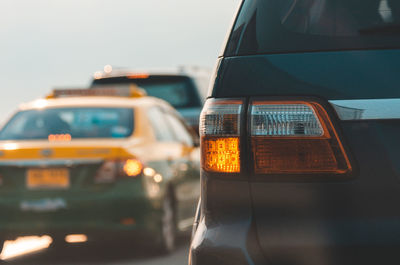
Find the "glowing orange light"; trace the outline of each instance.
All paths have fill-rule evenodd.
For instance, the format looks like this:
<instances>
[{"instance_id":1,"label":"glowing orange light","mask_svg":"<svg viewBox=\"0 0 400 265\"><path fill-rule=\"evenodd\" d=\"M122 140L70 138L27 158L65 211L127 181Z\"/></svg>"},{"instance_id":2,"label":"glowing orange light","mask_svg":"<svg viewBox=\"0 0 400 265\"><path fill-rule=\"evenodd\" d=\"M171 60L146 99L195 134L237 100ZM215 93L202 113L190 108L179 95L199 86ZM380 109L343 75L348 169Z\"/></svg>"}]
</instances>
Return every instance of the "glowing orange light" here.
<instances>
[{"instance_id":1,"label":"glowing orange light","mask_svg":"<svg viewBox=\"0 0 400 265\"><path fill-rule=\"evenodd\" d=\"M203 157L204 161L203 165L205 169L209 171L231 173L236 173L240 172L240 160L239 139L233 137L231 138L219 138L203 139Z\"/></svg>"},{"instance_id":2,"label":"glowing orange light","mask_svg":"<svg viewBox=\"0 0 400 265\"><path fill-rule=\"evenodd\" d=\"M125 218L121 220L121 224L126 225L134 225L136 222L134 218Z\"/></svg>"},{"instance_id":3,"label":"glowing orange light","mask_svg":"<svg viewBox=\"0 0 400 265\"><path fill-rule=\"evenodd\" d=\"M70 234L65 237L65 241L68 243L82 243L87 241L88 239L86 235L82 234Z\"/></svg>"},{"instance_id":4,"label":"glowing orange light","mask_svg":"<svg viewBox=\"0 0 400 265\"><path fill-rule=\"evenodd\" d=\"M133 177L137 176L142 173L143 166L141 162L135 159L130 159L125 162L123 169L127 176Z\"/></svg>"},{"instance_id":5,"label":"glowing orange light","mask_svg":"<svg viewBox=\"0 0 400 265\"><path fill-rule=\"evenodd\" d=\"M51 134L48 136L48 140L51 142L61 141L65 141L68 142L72 140L72 136L69 134Z\"/></svg>"},{"instance_id":6,"label":"glowing orange light","mask_svg":"<svg viewBox=\"0 0 400 265\"><path fill-rule=\"evenodd\" d=\"M57 89L53 91L49 98L54 98L75 97L90 97L94 96L111 97L141 97L146 96L146 91L140 88L134 84L130 84L130 87L109 87L93 89Z\"/></svg>"},{"instance_id":7,"label":"glowing orange light","mask_svg":"<svg viewBox=\"0 0 400 265\"><path fill-rule=\"evenodd\" d=\"M126 77L129 79L145 79L149 78L149 74L143 73L139 73L135 74L132 74Z\"/></svg>"}]
</instances>

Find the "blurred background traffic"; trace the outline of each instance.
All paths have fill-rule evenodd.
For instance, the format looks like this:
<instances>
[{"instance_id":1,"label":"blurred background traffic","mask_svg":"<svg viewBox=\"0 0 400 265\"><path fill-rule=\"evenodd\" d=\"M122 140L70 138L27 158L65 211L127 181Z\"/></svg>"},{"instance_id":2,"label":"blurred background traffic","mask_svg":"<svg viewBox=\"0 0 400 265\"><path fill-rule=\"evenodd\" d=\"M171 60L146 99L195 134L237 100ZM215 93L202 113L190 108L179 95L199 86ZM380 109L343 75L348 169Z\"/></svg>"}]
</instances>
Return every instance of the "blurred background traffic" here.
<instances>
[{"instance_id":1,"label":"blurred background traffic","mask_svg":"<svg viewBox=\"0 0 400 265\"><path fill-rule=\"evenodd\" d=\"M41 0L35 1L20 0L16 1L1 1L0 6L0 32L1 36L0 49L0 77L3 93L7 92L7 100L2 101L0 112L3 120L18 104L46 95L53 86L62 87L68 86L79 87L89 85L93 72L102 71L104 66L109 64L116 68L168 68L180 66L199 66L212 68L238 5L239 0L204 1L162 0L134 1L121 0L115 1L92 0L78 1L59 1Z\"/></svg>"},{"instance_id":2,"label":"blurred background traffic","mask_svg":"<svg viewBox=\"0 0 400 265\"><path fill-rule=\"evenodd\" d=\"M207 88L214 64L240 0L200 1L168 0L124 1L87 0L83 1L18 0L0 2L0 78L1 88L0 120L3 125L0 134L0 242L5 242L0 259L11 264L186 264L190 232L199 192L199 175L198 118L207 93Z\"/></svg>"}]
</instances>

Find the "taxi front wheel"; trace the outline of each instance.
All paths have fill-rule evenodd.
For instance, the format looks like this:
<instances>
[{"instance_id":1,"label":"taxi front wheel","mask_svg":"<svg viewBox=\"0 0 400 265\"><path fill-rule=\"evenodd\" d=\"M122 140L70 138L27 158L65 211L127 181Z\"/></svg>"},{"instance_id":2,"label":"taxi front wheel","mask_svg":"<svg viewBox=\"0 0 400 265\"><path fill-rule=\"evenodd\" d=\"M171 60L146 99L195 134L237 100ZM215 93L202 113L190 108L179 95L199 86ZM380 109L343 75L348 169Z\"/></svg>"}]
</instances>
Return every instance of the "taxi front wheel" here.
<instances>
[{"instance_id":1,"label":"taxi front wheel","mask_svg":"<svg viewBox=\"0 0 400 265\"><path fill-rule=\"evenodd\" d=\"M162 214L161 221L161 240L159 248L161 253L166 254L171 252L175 249L176 239L176 222L175 213L172 196L170 195L164 199L163 204Z\"/></svg>"}]
</instances>

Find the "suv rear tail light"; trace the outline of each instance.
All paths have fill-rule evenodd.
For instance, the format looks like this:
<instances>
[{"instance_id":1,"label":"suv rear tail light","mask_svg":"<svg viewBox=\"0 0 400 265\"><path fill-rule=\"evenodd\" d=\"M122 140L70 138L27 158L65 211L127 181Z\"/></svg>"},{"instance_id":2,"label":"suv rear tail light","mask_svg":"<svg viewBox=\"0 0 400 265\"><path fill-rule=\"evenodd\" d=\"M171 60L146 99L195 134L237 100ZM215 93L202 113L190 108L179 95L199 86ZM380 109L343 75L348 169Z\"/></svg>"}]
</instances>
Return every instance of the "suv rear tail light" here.
<instances>
[{"instance_id":1,"label":"suv rear tail light","mask_svg":"<svg viewBox=\"0 0 400 265\"><path fill-rule=\"evenodd\" d=\"M309 174L322 173L341 174L348 173L351 169L351 165L336 131L327 113L320 104L313 102L307 102L295 101L291 102L257 101L252 103L250 114L250 131L252 151L254 163L254 170L256 174Z\"/></svg>"},{"instance_id":2,"label":"suv rear tail light","mask_svg":"<svg viewBox=\"0 0 400 265\"><path fill-rule=\"evenodd\" d=\"M252 156L253 172L257 175L302 175L325 174L346 174L352 171L351 164L338 134L327 112L319 103L304 101L254 101L250 103L247 125L248 129L248 140L242 133L244 125L242 123L241 114L244 108L244 102L240 100L219 100L213 99L207 101L201 115L200 124L200 129L202 156L202 168L207 171L218 173L241 173L241 160L240 153L246 155L246 162L250 163ZM246 143L251 143L248 156L241 149Z\"/></svg>"},{"instance_id":3,"label":"suv rear tail light","mask_svg":"<svg viewBox=\"0 0 400 265\"><path fill-rule=\"evenodd\" d=\"M202 147L202 165L204 170L223 173L240 173L240 131L241 127L240 120L240 116L243 102L240 100L208 100L202 112L200 119L200 132Z\"/></svg>"}]
</instances>

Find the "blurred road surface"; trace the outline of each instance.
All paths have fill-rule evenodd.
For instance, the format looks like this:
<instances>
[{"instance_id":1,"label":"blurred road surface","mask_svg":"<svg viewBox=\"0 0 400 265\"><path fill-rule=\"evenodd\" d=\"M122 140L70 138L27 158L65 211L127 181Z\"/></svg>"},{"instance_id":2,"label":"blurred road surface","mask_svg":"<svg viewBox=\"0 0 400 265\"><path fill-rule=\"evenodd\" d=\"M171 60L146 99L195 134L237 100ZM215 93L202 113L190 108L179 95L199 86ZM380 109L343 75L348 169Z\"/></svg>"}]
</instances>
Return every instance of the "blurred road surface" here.
<instances>
[{"instance_id":1,"label":"blurred road surface","mask_svg":"<svg viewBox=\"0 0 400 265\"><path fill-rule=\"evenodd\" d=\"M46 240L37 238L35 239L28 238L12 242L8 242L1 255L3 259L0 264L21 265L87 265L89 264L98 265L182 265L187 264L188 246L188 238L181 239L179 243L176 251L168 255L159 255L152 250L135 246L127 247L126 243L116 241L114 244L100 243L90 243L72 244L61 247L47 247ZM30 253L29 247L36 252Z\"/></svg>"}]
</instances>

